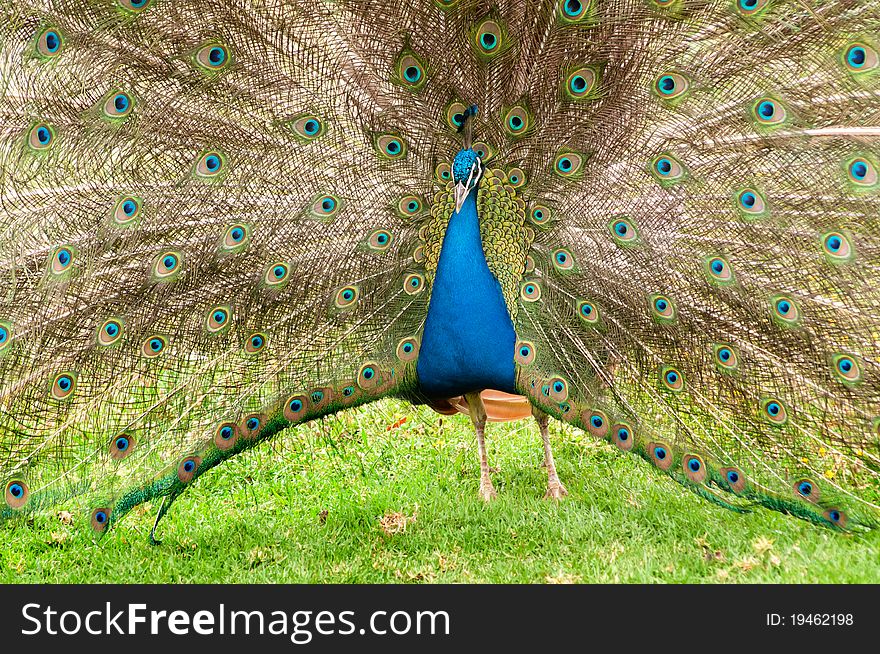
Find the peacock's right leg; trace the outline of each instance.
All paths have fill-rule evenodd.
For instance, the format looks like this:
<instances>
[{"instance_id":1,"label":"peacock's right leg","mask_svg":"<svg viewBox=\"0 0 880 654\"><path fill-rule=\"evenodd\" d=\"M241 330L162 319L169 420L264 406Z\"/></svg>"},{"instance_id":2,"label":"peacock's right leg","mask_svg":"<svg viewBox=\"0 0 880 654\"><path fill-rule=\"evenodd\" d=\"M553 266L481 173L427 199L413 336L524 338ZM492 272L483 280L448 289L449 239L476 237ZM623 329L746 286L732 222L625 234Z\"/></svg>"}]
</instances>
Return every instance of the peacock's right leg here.
<instances>
[{"instance_id":1,"label":"peacock's right leg","mask_svg":"<svg viewBox=\"0 0 880 654\"><path fill-rule=\"evenodd\" d=\"M479 392L473 392L465 395L469 410L469 414L474 425L478 443L480 462L480 479L479 494L484 501L490 501L498 496L491 481L484 435L485 425L487 421L487 414Z\"/></svg>"},{"instance_id":2,"label":"peacock's right leg","mask_svg":"<svg viewBox=\"0 0 880 654\"><path fill-rule=\"evenodd\" d=\"M568 494L567 490L558 477L549 439L549 415L533 406L532 413L538 424L542 438L544 450L544 466L546 467L548 475L548 484L545 499L560 499Z\"/></svg>"}]
</instances>

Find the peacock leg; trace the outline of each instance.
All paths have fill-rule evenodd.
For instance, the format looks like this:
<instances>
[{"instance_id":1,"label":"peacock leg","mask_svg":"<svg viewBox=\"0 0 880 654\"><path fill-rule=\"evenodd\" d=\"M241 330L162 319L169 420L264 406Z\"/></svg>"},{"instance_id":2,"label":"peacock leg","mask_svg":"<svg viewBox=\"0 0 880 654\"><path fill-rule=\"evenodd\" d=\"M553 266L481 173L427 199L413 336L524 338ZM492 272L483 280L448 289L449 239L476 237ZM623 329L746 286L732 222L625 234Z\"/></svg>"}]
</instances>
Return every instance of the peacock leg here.
<instances>
[{"instance_id":1,"label":"peacock leg","mask_svg":"<svg viewBox=\"0 0 880 654\"><path fill-rule=\"evenodd\" d=\"M544 465L546 466L548 475L548 485L545 499L553 499L557 500L569 494L568 491L560 481L557 474L550 444L548 427L549 423L549 416L545 413L536 408L532 408L532 413L536 420L542 437L544 450Z\"/></svg>"},{"instance_id":2,"label":"peacock leg","mask_svg":"<svg viewBox=\"0 0 880 654\"><path fill-rule=\"evenodd\" d=\"M491 481L487 457L484 434L485 426L487 419L487 414L479 392L465 394L470 416L475 428L478 443L480 462L480 481L479 494L483 500L488 502L498 496Z\"/></svg>"}]
</instances>

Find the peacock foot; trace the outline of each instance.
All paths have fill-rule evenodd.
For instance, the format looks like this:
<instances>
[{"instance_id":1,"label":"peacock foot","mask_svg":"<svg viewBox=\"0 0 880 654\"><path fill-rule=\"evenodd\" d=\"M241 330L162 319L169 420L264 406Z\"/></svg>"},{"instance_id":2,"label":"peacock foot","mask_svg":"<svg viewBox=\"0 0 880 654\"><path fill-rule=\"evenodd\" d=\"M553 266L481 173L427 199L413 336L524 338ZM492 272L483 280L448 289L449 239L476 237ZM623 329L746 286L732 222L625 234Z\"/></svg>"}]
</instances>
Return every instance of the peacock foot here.
<instances>
[{"instance_id":1,"label":"peacock foot","mask_svg":"<svg viewBox=\"0 0 880 654\"><path fill-rule=\"evenodd\" d=\"M485 502L489 502L497 497L497 493L490 479L487 477L480 480L479 495Z\"/></svg>"},{"instance_id":2,"label":"peacock foot","mask_svg":"<svg viewBox=\"0 0 880 654\"><path fill-rule=\"evenodd\" d=\"M543 499L548 499L559 500L568 495L568 491L562 483L557 479L548 481L547 490Z\"/></svg>"}]
</instances>

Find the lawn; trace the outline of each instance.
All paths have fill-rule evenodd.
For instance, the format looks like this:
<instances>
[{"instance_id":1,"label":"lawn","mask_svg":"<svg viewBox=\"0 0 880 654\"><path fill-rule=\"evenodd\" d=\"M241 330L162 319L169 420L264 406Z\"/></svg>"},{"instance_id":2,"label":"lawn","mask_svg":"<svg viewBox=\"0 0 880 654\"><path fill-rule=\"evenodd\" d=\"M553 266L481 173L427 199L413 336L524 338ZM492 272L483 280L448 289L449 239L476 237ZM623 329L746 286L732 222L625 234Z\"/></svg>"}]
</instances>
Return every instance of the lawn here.
<instances>
[{"instance_id":1,"label":"lawn","mask_svg":"<svg viewBox=\"0 0 880 654\"><path fill-rule=\"evenodd\" d=\"M196 480L159 526L160 547L148 543L156 506L142 507L99 541L81 527L86 511L76 504L58 507L59 514L37 516L30 526L21 521L0 527L0 580L4 582L118 582L257 583L272 582L399 583L670 582L674 583L801 582L839 583L880 582L880 530L867 534L844 535L763 510L741 516L706 502L653 471L646 463L555 422L550 427L559 473L571 495L559 504L543 500L546 477L539 434L533 421L488 425L488 449L499 499L486 506L477 496L479 469L473 432L466 416L445 417L397 402L383 402L300 428L241 455Z\"/></svg>"}]
</instances>

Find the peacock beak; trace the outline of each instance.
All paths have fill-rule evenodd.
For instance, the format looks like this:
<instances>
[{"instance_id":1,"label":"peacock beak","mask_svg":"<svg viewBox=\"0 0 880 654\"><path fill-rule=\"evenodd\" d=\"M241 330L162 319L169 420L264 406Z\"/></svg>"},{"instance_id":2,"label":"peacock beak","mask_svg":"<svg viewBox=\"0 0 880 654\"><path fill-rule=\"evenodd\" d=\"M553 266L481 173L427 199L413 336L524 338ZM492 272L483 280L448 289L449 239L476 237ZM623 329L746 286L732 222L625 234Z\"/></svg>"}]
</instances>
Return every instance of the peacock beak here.
<instances>
[{"instance_id":1,"label":"peacock beak","mask_svg":"<svg viewBox=\"0 0 880 654\"><path fill-rule=\"evenodd\" d=\"M457 214L460 211L471 189L462 182L460 181L455 184L454 190L455 210Z\"/></svg>"}]
</instances>

